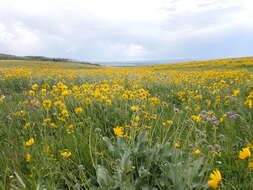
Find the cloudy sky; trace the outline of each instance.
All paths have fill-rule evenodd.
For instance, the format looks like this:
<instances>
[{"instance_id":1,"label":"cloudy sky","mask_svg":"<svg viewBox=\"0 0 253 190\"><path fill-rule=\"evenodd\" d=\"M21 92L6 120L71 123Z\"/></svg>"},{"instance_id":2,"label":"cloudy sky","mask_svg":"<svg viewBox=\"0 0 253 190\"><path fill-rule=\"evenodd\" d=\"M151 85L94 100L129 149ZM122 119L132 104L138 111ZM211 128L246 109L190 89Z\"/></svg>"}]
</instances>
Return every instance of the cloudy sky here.
<instances>
[{"instance_id":1,"label":"cloudy sky","mask_svg":"<svg viewBox=\"0 0 253 190\"><path fill-rule=\"evenodd\" d=\"M70 58L89 61L110 61L174 59L183 58L199 58L203 59L227 57L249 56L253 56L253 0L7 0L0 0L0 53L4 53L20 55L41 55L53 57L59 57Z\"/></svg>"}]
</instances>

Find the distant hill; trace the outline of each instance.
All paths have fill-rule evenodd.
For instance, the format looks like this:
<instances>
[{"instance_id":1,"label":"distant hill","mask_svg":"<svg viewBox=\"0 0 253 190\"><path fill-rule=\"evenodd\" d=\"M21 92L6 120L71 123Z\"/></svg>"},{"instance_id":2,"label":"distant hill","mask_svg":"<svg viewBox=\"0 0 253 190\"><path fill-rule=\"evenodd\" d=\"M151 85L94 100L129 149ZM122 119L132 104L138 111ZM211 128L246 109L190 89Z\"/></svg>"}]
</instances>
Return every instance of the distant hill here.
<instances>
[{"instance_id":1,"label":"distant hill","mask_svg":"<svg viewBox=\"0 0 253 190\"><path fill-rule=\"evenodd\" d=\"M204 60L196 61L184 62L173 64L168 64L150 65L149 67L154 69L157 70L186 70L190 71L197 70L206 70L225 69L246 69L252 71L253 71L253 57L238 57L236 58L228 58L216 59Z\"/></svg>"},{"instance_id":2,"label":"distant hill","mask_svg":"<svg viewBox=\"0 0 253 190\"><path fill-rule=\"evenodd\" d=\"M51 58L43 56L20 56L5 54L1 54L0 52L0 60L24 60L41 61L45 61L62 62L74 62L86 64L97 65L99 64L94 64L87 62L77 61L69 59L63 58Z\"/></svg>"}]
</instances>

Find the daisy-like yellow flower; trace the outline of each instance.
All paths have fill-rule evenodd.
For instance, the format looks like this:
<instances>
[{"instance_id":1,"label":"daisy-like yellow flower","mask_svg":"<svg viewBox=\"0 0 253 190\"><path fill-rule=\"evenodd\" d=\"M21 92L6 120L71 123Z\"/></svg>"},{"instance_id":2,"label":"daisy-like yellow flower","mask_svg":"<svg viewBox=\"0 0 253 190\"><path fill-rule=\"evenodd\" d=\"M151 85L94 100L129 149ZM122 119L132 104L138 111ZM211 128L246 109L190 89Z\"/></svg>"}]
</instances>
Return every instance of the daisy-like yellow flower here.
<instances>
[{"instance_id":1,"label":"daisy-like yellow flower","mask_svg":"<svg viewBox=\"0 0 253 190\"><path fill-rule=\"evenodd\" d=\"M192 115L191 118L191 119L197 123L200 123L202 119L201 118L201 117L196 115Z\"/></svg>"},{"instance_id":2,"label":"daisy-like yellow flower","mask_svg":"<svg viewBox=\"0 0 253 190\"><path fill-rule=\"evenodd\" d=\"M19 111L15 112L15 115L19 117L21 117L25 115L25 112L21 110L22 111Z\"/></svg>"},{"instance_id":3,"label":"daisy-like yellow flower","mask_svg":"<svg viewBox=\"0 0 253 190\"><path fill-rule=\"evenodd\" d=\"M75 127L74 126L73 124L70 124L67 128L71 129Z\"/></svg>"},{"instance_id":4,"label":"daisy-like yellow flower","mask_svg":"<svg viewBox=\"0 0 253 190\"><path fill-rule=\"evenodd\" d=\"M41 93L42 96L45 96L47 91L46 89L41 89L40 93Z\"/></svg>"},{"instance_id":5,"label":"daisy-like yellow flower","mask_svg":"<svg viewBox=\"0 0 253 190\"><path fill-rule=\"evenodd\" d=\"M197 95L193 97L196 99L202 99L204 97L201 95Z\"/></svg>"},{"instance_id":6,"label":"daisy-like yellow flower","mask_svg":"<svg viewBox=\"0 0 253 190\"><path fill-rule=\"evenodd\" d=\"M251 153L249 148L247 147L248 148L243 148L239 153L239 158L241 159L245 159L251 156Z\"/></svg>"},{"instance_id":7,"label":"daisy-like yellow flower","mask_svg":"<svg viewBox=\"0 0 253 190\"><path fill-rule=\"evenodd\" d=\"M64 151L66 152L61 152L61 156L65 158L69 157L73 154L70 152Z\"/></svg>"},{"instance_id":8,"label":"daisy-like yellow flower","mask_svg":"<svg viewBox=\"0 0 253 190\"><path fill-rule=\"evenodd\" d=\"M25 128L29 128L31 126L30 122L26 123L25 124L23 127Z\"/></svg>"},{"instance_id":9,"label":"daisy-like yellow flower","mask_svg":"<svg viewBox=\"0 0 253 190\"><path fill-rule=\"evenodd\" d=\"M156 114L152 114L150 117L150 119L156 120L157 119L157 115Z\"/></svg>"},{"instance_id":10,"label":"daisy-like yellow flower","mask_svg":"<svg viewBox=\"0 0 253 190\"><path fill-rule=\"evenodd\" d=\"M139 121L141 119L139 118L141 117L138 116L134 117L135 122L136 121Z\"/></svg>"},{"instance_id":11,"label":"daisy-like yellow flower","mask_svg":"<svg viewBox=\"0 0 253 190\"><path fill-rule=\"evenodd\" d=\"M47 123L51 121L51 118L47 118L42 121L45 123Z\"/></svg>"},{"instance_id":12,"label":"daisy-like yellow flower","mask_svg":"<svg viewBox=\"0 0 253 190\"><path fill-rule=\"evenodd\" d=\"M61 112L61 113L64 117L68 117L69 116L68 111L67 109L63 109Z\"/></svg>"},{"instance_id":13,"label":"daisy-like yellow flower","mask_svg":"<svg viewBox=\"0 0 253 190\"><path fill-rule=\"evenodd\" d=\"M0 102L3 102L4 101L6 97L3 95L1 95L0 98Z\"/></svg>"},{"instance_id":14,"label":"daisy-like yellow flower","mask_svg":"<svg viewBox=\"0 0 253 190\"><path fill-rule=\"evenodd\" d=\"M29 93L30 96L35 96L35 92L32 90L30 90Z\"/></svg>"},{"instance_id":15,"label":"daisy-like yellow flower","mask_svg":"<svg viewBox=\"0 0 253 190\"><path fill-rule=\"evenodd\" d=\"M249 99L248 99L243 103L246 105L250 108L253 108L253 100Z\"/></svg>"},{"instance_id":16,"label":"daisy-like yellow flower","mask_svg":"<svg viewBox=\"0 0 253 190\"><path fill-rule=\"evenodd\" d=\"M27 153L25 157L26 161L29 162L30 162L32 158L31 154Z\"/></svg>"},{"instance_id":17,"label":"daisy-like yellow flower","mask_svg":"<svg viewBox=\"0 0 253 190\"><path fill-rule=\"evenodd\" d=\"M172 125L173 123L173 121L171 120L167 120L163 122L162 121L162 125Z\"/></svg>"},{"instance_id":18,"label":"daisy-like yellow flower","mask_svg":"<svg viewBox=\"0 0 253 190\"><path fill-rule=\"evenodd\" d=\"M147 129L151 129L153 127L151 126L145 125L144 128ZM126 127L125 126L125 128L126 128Z\"/></svg>"},{"instance_id":19,"label":"daisy-like yellow flower","mask_svg":"<svg viewBox=\"0 0 253 190\"><path fill-rule=\"evenodd\" d=\"M58 108L62 110L65 109L66 109L66 105L61 101L60 100L55 102L54 101L54 105L58 107Z\"/></svg>"},{"instance_id":20,"label":"daisy-like yellow flower","mask_svg":"<svg viewBox=\"0 0 253 190\"><path fill-rule=\"evenodd\" d=\"M63 122L67 122L66 121L63 117L57 117L58 120Z\"/></svg>"},{"instance_id":21,"label":"daisy-like yellow flower","mask_svg":"<svg viewBox=\"0 0 253 190\"><path fill-rule=\"evenodd\" d=\"M131 124L132 127L137 127L138 126L138 122L136 122L132 121Z\"/></svg>"},{"instance_id":22,"label":"daisy-like yellow flower","mask_svg":"<svg viewBox=\"0 0 253 190\"><path fill-rule=\"evenodd\" d=\"M177 149L178 148L181 146L179 143L175 143L174 145Z\"/></svg>"},{"instance_id":23,"label":"daisy-like yellow flower","mask_svg":"<svg viewBox=\"0 0 253 190\"><path fill-rule=\"evenodd\" d=\"M253 161L250 161L248 164L248 169L249 167L252 171L253 169Z\"/></svg>"},{"instance_id":24,"label":"daisy-like yellow flower","mask_svg":"<svg viewBox=\"0 0 253 190\"><path fill-rule=\"evenodd\" d=\"M197 149L193 152L196 154L201 154L202 153L200 149Z\"/></svg>"},{"instance_id":25,"label":"daisy-like yellow flower","mask_svg":"<svg viewBox=\"0 0 253 190\"><path fill-rule=\"evenodd\" d=\"M74 132L74 130L67 128L66 131L66 133L71 134L75 133Z\"/></svg>"},{"instance_id":26,"label":"daisy-like yellow flower","mask_svg":"<svg viewBox=\"0 0 253 190\"><path fill-rule=\"evenodd\" d=\"M139 110L139 107L137 106L133 106L132 105L131 110L135 112Z\"/></svg>"},{"instance_id":27,"label":"daisy-like yellow flower","mask_svg":"<svg viewBox=\"0 0 253 190\"><path fill-rule=\"evenodd\" d=\"M248 145L247 143L247 148L252 149L253 149L253 146L250 142Z\"/></svg>"},{"instance_id":28,"label":"daisy-like yellow flower","mask_svg":"<svg viewBox=\"0 0 253 190\"><path fill-rule=\"evenodd\" d=\"M84 112L82 111L84 110L80 107L75 108L74 110L76 114Z\"/></svg>"},{"instance_id":29,"label":"daisy-like yellow flower","mask_svg":"<svg viewBox=\"0 0 253 190\"><path fill-rule=\"evenodd\" d=\"M43 100L42 104L45 109L49 109L50 108L52 104L51 100Z\"/></svg>"},{"instance_id":30,"label":"daisy-like yellow flower","mask_svg":"<svg viewBox=\"0 0 253 190\"><path fill-rule=\"evenodd\" d=\"M233 91L232 96L237 96L240 92L240 90L238 89L234 90Z\"/></svg>"},{"instance_id":31,"label":"daisy-like yellow flower","mask_svg":"<svg viewBox=\"0 0 253 190\"><path fill-rule=\"evenodd\" d=\"M54 128L58 128L58 127L55 123L51 122L53 123L50 123L50 126Z\"/></svg>"},{"instance_id":32,"label":"daisy-like yellow flower","mask_svg":"<svg viewBox=\"0 0 253 190\"><path fill-rule=\"evenodd\" d=\"M113 102L109 99L107 99L106 102L107 105L111 105L112 103Z\"/></svg>"},{"instance_id":33,"label":"daisy-like yellow flower","mask_svg":"<svg viewBox=\"0 0 253 190\"><path fill-rule=\"evenodd\" d=\"M208 180L208 185L215 189L218 188L219 184L222 179L222 177L220 171L216 169L217 170L212 171L211 175L210 173L210 178L212 179Z\"/></svg>"},{"instance_id":34,"label":"daisy-like yellow flower","mask_svg":"<svg viewBox=\"0 0 253 190\"><path fill-rule=\"evenodd\" d=\"M26 146L32 146L35 142L34 138L32 138L30 139L23 144Z\"/></svg>"},{"instance_id":35,"label":"daisy-like yellow flower","mask_svg":"<svg viewBox=\"0 0 253 190\"><path fill-rule=\"evenodd\" d=\"M42 88L48 89L50 86L49 84L45 83L43 85L42 83Z\"/></svg>"},{"instance_id":36,"label":"daisy-like yellow flower","mask_svg":"<svg viewBox=\"0 0 253 190\"><path fill-rule=\"evenodd\" d=\"M34 90L37 90L39 86L37 85L39 84L33 84L31 88Z\"/></svg>"},{"instance_id":37,"label":"daisy-like yellow flower","mask_svg":"<svg viewBox=\"0 0 253 190\"><path fill-rule=\"evenodd\" d=\"M124 128L122 127L115 127L113 130L115 135L121 137L123 137L124 133Z\"/></svg>"},{"instance_id":38,"label":"daisy-like yellow flower","mask_svg":"<svg viewBox=\"0 0 253 190\"><path fill-rule=\"evenodd\" d=\"M91 99L89 98L85 98L84 101L85 104L91 104Z\"/></svg>"}]
</instances>

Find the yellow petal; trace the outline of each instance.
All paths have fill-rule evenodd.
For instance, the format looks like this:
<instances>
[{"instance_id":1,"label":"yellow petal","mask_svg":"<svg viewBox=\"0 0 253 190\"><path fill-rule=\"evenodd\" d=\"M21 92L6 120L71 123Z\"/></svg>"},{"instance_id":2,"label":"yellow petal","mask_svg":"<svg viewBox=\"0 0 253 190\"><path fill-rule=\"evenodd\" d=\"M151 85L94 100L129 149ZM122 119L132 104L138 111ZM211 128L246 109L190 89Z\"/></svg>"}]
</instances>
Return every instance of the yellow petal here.
<instances>
[{"instance_id":1,"label":"yellow petal","mask_svg":"<svg viewBox=\"0 0 253 190\"><path fill-rule=\"evenodd\" d=\"M208 180L208 185L215 189L216 188L218 187L218 182L215 180Z\"/></svg>"}]
</instances>

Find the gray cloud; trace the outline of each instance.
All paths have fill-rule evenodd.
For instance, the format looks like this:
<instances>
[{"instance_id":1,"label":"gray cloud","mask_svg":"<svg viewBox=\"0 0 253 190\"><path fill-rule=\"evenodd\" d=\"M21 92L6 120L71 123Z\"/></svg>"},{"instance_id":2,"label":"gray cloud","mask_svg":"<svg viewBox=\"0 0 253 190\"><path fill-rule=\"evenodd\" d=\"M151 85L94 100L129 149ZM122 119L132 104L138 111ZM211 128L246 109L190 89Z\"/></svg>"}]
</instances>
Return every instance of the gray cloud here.
<instances>
[{"instance_id":1,"label":"gray cloud","mask_svg":"<svg viewBox=\"0 0 253 190\"><path fill-rule=\"evenodd\" d=\"M238 31L239 26L242 30L252 31L252 23L248 17L253 16L251 12L252 3L247 6L238 3L228 4L227 1L207 1L199 0L197 4L190 0L169 1L157 0L156 3L146 3L146 9L144 0L140 0L141 3L132 8L134 1L129 1L129 3L122 6L113 0L108 0L109 4L104 4L104 9L95 4L90 5L88 1L79 1L80 5L66 0L56 1L47 6L48 1L38 1L38 4L28 0L28 5L20 5L17 0L13 0L18 4L15 6L9 3L4 3L0 8L0 52L24 55L41 55L57 57L65 57L86 60L97 60L99 61L141 59L167 59L191 57L219 57L232 55L239 56L243 56L251 53L247 48L252 49L251 45L248 43L252 38L249 32ZM235 44L241 46L241 49L234 47L230 47ZM241 38L242 35L246 36L245 39ZM110 8L116 4L116 8ZM222 47L226 48L222 52Z\"/></svg>"}]
</instances>

